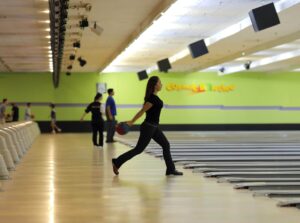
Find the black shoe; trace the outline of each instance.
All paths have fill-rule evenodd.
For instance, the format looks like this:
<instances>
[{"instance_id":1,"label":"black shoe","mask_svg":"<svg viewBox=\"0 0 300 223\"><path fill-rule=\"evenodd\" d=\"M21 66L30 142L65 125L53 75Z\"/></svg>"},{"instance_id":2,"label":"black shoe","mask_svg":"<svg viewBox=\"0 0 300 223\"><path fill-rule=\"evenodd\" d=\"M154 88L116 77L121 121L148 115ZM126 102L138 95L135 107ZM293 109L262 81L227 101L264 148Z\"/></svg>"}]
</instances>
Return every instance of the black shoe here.
<instances>
[{"instance_id":1,"label":"black shoe","mask_svg":"<svg viewBox=\"0 0 300 223\"><path fill-rule=\"evenodd\" d=\"M168 176L169 175L174 175L178 176L183 175L183 172L177 171L178 170L174 170L172 171L166 171L166 175Z\"/></svg>"},{"instance_id":2,"label":"black shoe","mask_svg":"<svg viewBox=\"0 0 300 223\"><path fill-rule=\"evenodd\" d=\"M111 141L106 141L106 143L114 143L118 141L113 140Z\"/></svg>"},{"instance_id":3,"label":"black shoe","mask_svg":"<svg viewBox=\"0 0 300 223\"><path fill-rule=\"evenodd\" d=\"M115 175L118 175L119 173L117 166L115 163L116 161L116 159L112 159L113 173L114 171Z\"/></svg>"}]
</instances>

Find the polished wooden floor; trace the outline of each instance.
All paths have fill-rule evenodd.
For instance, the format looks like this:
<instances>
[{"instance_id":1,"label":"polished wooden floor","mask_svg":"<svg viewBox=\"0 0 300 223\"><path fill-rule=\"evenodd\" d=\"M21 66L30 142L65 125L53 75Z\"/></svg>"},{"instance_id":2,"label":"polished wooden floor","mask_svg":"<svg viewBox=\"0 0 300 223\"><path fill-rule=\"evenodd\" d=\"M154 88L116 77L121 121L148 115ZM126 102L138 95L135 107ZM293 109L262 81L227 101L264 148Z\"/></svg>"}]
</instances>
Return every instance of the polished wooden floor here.
<instances>
[{"instance_id":1,"label":"polished wooden floor","mask_svg":"<svg viewBox=\"0 0 300 223\"><path fill-rule=\"evenodd\" d=\"M183 177L166 177L164 173L165 169L163 161L146 154L142 154L125 164L120 170L120 176L114 176L111 167L111 158L123 152L129 148L118 143L111 145L105 145L104 149L96 149L91 146L90 134L59 134L55 135L40 135L17 167L15 172L11 172L11 180L1 181L0 204L0 223L57 223L66 222L75 223L110 222L135 223L177 222L232 223L246 223L260 222L281 223L285 222L292 223L300 222L300 211L295 208L277 208L274 200L262 197L253 197L250 192L234 190L230 184L218 184L215 179L204 178L197 174L185 169ZM178 138L176 134L168 134L170 140Z\"/></svg>"}]
</instances>

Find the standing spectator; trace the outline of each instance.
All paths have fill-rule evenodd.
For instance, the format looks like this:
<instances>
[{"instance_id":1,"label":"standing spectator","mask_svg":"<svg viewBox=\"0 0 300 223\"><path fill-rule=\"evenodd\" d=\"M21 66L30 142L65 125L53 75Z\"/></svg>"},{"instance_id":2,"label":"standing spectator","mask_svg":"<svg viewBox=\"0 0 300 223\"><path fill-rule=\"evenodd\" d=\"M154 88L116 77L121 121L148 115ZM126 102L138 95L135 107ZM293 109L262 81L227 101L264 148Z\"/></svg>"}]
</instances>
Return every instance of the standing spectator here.
<instances>
[{"instance_id":1,"label":"standing spectator","mask_svg":"<svg viewBox=\"0 0 300 223\"><path fill-rule=\"evenodd\" d=\"M4 98L1 105L0 106L0 124L4 124L5 122L5 118L6 118L5 114L6 110L6 107L8 103L8 100L5 98Z\"/></svg>"},{"instance_id":2,"label":"standing spectator","mask_svg":"<svg viewBox=\"0 0 300 223\"><path fill-rule=\"evenodd\" d=\"M50 104L51 110L50 116L51 118L51 124L50 124L52 129L52 133L54 134L57 132L55 131L61 132L61 130L56 124L56 117L55 104Z\"/></svg>"},{"instance_id":3,"label":"standing spectator","mask_svg":"<svg viewBox=\"0 0 300 223\"><path fill-rule=\"evenodd\" d=\"M34 117L34 116L31 112L31 103L27 103L27 105L25 109L25 120L28 121L32 120Z\"/></svg>"},{"instance_id":4,"label":"standing spectator","mask_svg":"<svg viewBox=\"0 0 300 223\"><path fill-rule=\"evenodd\" d=\"M18 106L14 103L11 103L12 108L11 112L12 111L11 117L12 115L12 121L14 122L19 121L19 110Z\"/></svg>"},{"instance_id":5,"label":"standing spectator","mask_svg":"<svg viewBox=\"0 0 300 223\"><path fill-rule=\"evenodd\" d=\"M115 132L115 128L116 122L115 117L117 114L115 101L113 97L114 95L114 90L111 88L107 91L109 95L106 101L106 109L107 125L107 134L106 141L107 143L111 143L115 142L114 137L113 139Z\"/></svg>"},{"instance_id":6,"label":"standing spectator","mask_svg":"<svg viewBox=\"0 0 300 223\"><path fill-rule=\"evenodd\" d=\"M90 103L87 107L85 111L80 120L83 121L84 118L87 113L91 112L92 114L91 124L93 133L92 139L94 146L101 148L103 147L103 136L104 126L104 122L101 111L101 104L100 102L102 98L102 94L98 92L94 98L94 102ZM99 141L97 141L97 136L99 132Z\"/></svg>"}]
</instances>

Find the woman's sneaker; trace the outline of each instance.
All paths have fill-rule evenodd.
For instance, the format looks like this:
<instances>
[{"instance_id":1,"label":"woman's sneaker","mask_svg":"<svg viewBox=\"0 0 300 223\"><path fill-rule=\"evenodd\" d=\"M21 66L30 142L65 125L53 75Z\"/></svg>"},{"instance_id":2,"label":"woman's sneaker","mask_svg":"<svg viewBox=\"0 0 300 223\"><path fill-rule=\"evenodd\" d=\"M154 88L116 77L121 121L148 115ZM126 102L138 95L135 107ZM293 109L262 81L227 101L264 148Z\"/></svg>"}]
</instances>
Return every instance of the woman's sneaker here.
<instances>
[{"instance_id":1,"label":"woman's sneaker","mask_svg":"<svg viewBox=\"0 0 300 223\"><path fill-rule=\"evenodd\" d=\"M177 171L178 170L168 171L167 169L166 174L167 176L172 175L180 176L183 175L183 172Z\"/></svg>"},{"instance_id":2,"label":"woman's sneaker","mask_svg":"<svg viewBox=\"0 0 300 223\"><path fill-rule=\"evenodd\" d=\"M115 163L116 159L112 159L113 173L114 171L115 175L118 175L119 173L118 169Z\"/></svg>"}]
</instances>

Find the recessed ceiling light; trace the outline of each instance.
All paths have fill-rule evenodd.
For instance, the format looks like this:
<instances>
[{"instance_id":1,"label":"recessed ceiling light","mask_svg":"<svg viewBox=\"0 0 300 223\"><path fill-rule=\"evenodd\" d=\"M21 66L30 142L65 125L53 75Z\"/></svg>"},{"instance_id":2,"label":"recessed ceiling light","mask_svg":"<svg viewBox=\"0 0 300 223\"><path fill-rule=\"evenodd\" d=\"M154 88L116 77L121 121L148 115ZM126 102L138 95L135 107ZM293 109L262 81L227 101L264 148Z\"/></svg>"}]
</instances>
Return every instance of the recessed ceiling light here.
<instances>
[{"instance_id":1,"label":"recessed ceiling light","mask_svg":"<svg viewBox=\"0 0 300 223\"><path fill-rule=\"evenodd\" d=\"M48 9L46 10L41 11L41 13L49 13L50 11Z\"/></svg>"},{"instance_id":2,"label":"recessed ceiling light","mask_svg":"<svg viewBox=\"0 0 300 223\"><path fill-rule=\"evenodd\" d=\"M46 23L49 24L50 22L50 20L42 20L38 22L42 23Z\"/></svg>"}]
</instances>

